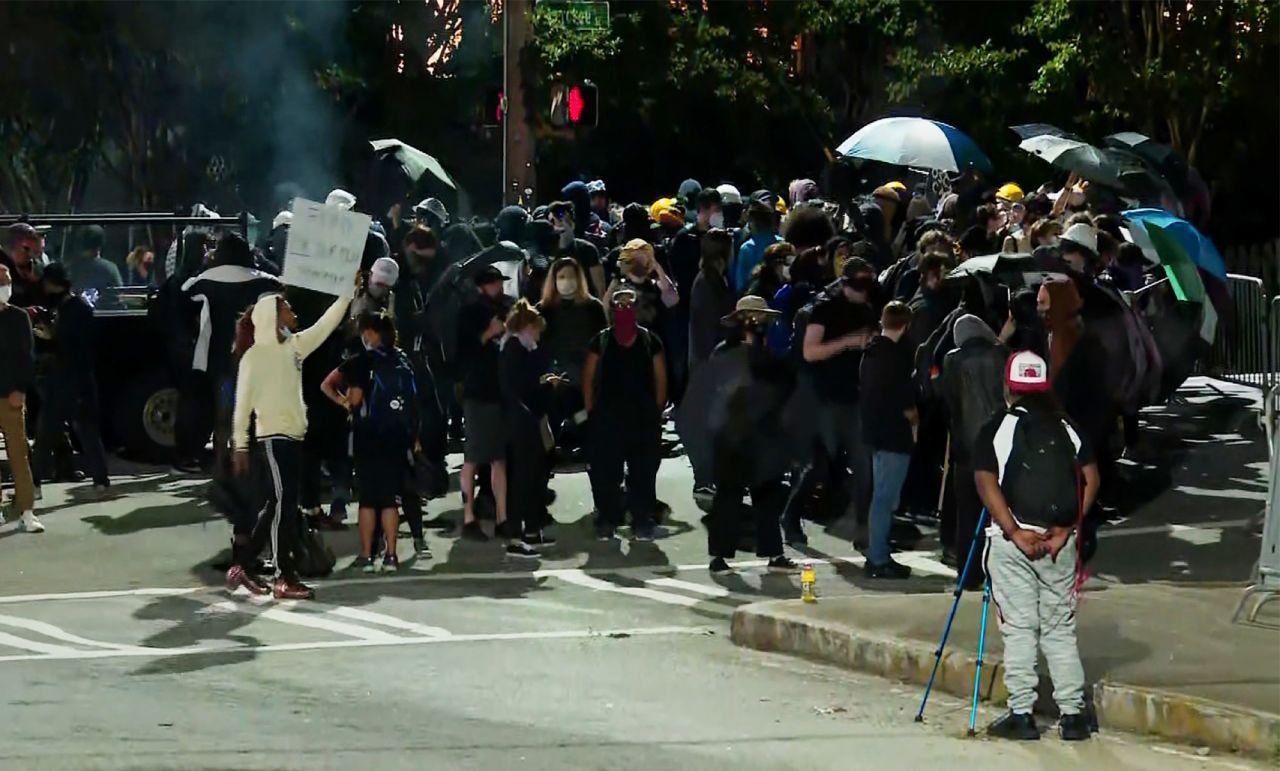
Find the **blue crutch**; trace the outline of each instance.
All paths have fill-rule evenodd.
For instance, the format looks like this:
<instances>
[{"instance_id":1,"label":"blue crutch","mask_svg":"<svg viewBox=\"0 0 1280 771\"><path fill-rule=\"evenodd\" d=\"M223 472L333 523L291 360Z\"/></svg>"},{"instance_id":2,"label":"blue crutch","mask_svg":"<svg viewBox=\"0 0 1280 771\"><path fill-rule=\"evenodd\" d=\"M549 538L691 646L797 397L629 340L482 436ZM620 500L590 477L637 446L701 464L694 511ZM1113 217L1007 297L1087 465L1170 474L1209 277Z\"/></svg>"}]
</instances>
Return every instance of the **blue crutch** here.
<instances>
[{"instance_id":1,"label":"blue crutch","mask_svg":"<svg viewBox=\"0 0 1280 771\"><path fill-rule=\"evenodd\" d=\"M975 732L978 704L980 693L981 676L987 631L988 614L991 597L991 581L989 575L984 582L980 634L977 652L977 656L968 732L968 736L974 736Z\"/></svg>"},{"instance_id":2,"label":"blue crutch","mask_svg":"<svg viewBox=\"0 0 1280 771\"><path fill-rule=\"evenodd\" d=\"M925 709L940 664L940 660L955 617L966 580L988 515L985 506L980 514L968 554L954 590L954 600L941 638L935 654L935 661L917 714L914 718L915 722L922 722ZM984 607L984 631L985 629L985 605Z\"/></svg>"}]
</instances>

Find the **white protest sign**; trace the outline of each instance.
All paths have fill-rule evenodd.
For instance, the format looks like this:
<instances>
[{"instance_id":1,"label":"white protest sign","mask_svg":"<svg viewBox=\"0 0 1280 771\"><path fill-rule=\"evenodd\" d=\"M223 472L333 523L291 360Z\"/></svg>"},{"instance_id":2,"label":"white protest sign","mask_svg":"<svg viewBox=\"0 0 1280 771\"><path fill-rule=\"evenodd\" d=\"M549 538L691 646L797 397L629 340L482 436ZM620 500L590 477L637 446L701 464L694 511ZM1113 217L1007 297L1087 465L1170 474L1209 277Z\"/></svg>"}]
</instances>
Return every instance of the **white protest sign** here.
<instances>
[{"instance_id":1,"label":"white protest sign","mask_svg":"<svg viewBox=\"0 0 1280 771\"><path fill-rule=\"evenodd\" d=\"M308 289L336 296L348 296L353 292L355 275L359 268L371 221L371 216L296 197L291 208L293 216L288 235L282 280L286 285Z\"/></svg>"}]
</instances>

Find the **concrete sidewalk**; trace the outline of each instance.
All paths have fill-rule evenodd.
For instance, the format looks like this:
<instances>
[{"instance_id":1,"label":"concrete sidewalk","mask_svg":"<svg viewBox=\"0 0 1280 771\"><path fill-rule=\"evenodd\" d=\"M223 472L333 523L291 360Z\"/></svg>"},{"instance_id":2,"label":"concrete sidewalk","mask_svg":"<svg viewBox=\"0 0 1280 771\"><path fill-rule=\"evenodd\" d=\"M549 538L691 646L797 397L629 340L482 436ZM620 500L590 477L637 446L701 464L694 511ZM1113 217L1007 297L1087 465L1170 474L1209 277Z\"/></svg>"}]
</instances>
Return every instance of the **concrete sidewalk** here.
<instances>
[{"instance_id":1,"label":"concrete sidewalk","mask_svg":"<svg viewBox=\"0 0 1280 771\"><path fill-rule=\"evenodd\" d=\"M1086 593L1078 615L1081 652L1100 727L1155 734L1175 741L1280 758L1280 630L1230 624L1230 616L1242 590L1236 587L1195 587L1147 584L1138 586L1111 586ZM796 600L757 603L736 609L731 636L737 644L762 650L792 653L847 668L923 685L927 681L953 595L870 594L806 604ZM981 593L964 594L934 687L966 697L972 692L981 609ZM994 604L990 613L982 688L982 697L1003 705L1002 647ZM1039 706L1051 706L1044 676Z\"/></svg>"}]
</instances>

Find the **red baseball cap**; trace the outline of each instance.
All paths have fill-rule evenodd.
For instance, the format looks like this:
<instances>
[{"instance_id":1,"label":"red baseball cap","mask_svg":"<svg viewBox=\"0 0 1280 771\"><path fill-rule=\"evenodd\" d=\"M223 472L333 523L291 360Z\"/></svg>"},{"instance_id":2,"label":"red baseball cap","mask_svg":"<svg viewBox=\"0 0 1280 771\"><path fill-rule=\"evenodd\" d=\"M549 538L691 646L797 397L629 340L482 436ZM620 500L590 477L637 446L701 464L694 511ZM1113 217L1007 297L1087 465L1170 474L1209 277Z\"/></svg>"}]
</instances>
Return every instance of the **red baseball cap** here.
<instances>
[{"instance_id":1,"label":"red baseball cap","mask_svg":"<svg viewBox=\"0 0 1280 771\"><path fill-rule=\"evenodd\" d=\"M1048 366L1043 358L1031 351L1019 351L1010 356L1007 362L1005 374L1005 382L1010 391L1014 393L1029 393L1044 392L1050 389Z\"/></svg>"}]
</instances>

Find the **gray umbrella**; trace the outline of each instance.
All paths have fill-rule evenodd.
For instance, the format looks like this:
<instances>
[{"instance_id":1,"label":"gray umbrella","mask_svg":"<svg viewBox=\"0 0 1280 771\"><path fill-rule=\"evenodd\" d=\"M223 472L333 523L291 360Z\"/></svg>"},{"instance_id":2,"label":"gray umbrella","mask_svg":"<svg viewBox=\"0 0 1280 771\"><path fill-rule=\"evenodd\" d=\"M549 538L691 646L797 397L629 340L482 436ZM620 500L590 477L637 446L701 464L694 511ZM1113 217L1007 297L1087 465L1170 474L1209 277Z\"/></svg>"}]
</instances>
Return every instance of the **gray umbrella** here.
<instances>
[{"instance_id":1,"label":"gray umbrella","mask_svg":"<svg viewBox=\"0 0 1280 771\"><path fill-rule=\"evenodd\" d=\"M1074 172L1084 179L1116 188L1123 188L1122 175L1142 170L1141 163L1136 166L1122 154L1097 148L1079 139L1048 134L1043 134L1025 139L1019 144L1019 148L1060 168Z\"/></svg>"}]
</instances>

